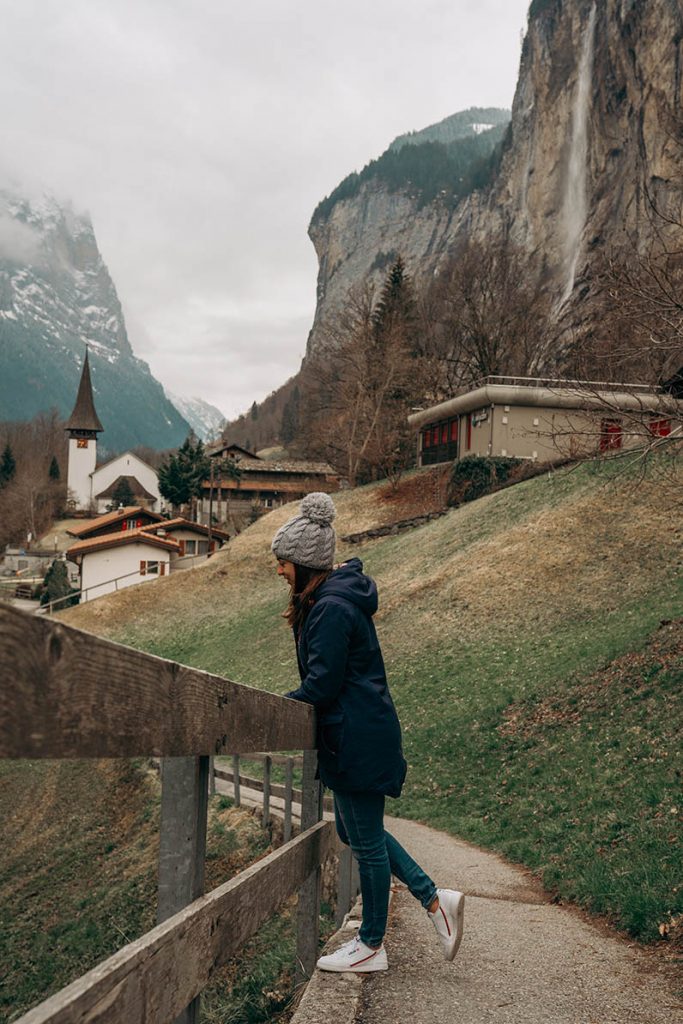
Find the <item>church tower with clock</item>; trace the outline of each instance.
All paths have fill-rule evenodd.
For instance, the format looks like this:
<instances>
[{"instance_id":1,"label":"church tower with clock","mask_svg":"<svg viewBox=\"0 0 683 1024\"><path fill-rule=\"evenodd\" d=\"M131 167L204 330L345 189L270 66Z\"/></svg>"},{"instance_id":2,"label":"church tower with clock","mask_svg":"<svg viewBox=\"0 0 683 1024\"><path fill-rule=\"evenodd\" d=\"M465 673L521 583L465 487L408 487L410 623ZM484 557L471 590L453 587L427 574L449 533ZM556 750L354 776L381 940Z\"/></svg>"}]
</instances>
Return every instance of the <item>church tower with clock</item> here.
<instances>
[{"instance_id":1,"label":"church tower with clock","mask_svg":"<svg viewBox=\"0 0 683 1024\"><path fill-rule=\"evenodd\" d=\"M97 434L104 429L95 411L90 372L88 352L87 348L75 406L65 428L69 438L68 447L68 472L67 476L68 500L73 502L77 510L90 510L93 503L92 486L92 475L96 468L97 448Z\"/></svg>"}]
</instances>

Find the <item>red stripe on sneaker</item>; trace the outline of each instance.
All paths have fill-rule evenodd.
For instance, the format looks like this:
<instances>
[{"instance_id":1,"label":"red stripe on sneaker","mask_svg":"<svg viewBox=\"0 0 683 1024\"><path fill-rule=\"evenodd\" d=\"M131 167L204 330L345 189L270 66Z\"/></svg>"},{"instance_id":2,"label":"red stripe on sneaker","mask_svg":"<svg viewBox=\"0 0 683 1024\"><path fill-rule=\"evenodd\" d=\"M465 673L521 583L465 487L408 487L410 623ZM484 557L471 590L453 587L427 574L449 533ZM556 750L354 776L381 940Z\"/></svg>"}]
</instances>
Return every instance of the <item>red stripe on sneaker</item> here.
<instances>
[{"instance_id":1,"label":"red stripe on sneaker","mask_svg":"<svg viewBox=\"0 0 683 1024\"><path fill-rule=\"evenodd\" d=\"M439 909L440 909L446 925L449 938L451 935L451 931L448 922L448 920L444 912L442 907L440 905Z\"/></svg>"},{"instance_id":2,"label":"red stripe on sneaker","mask_svg":"<svg viewBox=\"0 0 683 1024\"><path fill-rule=\"evenodd\" d=\"M350 967L354 967L361 964L374 957L380 950L375 950L368 956L364 958L349 965Z\"/></svg>"}]
</instances>

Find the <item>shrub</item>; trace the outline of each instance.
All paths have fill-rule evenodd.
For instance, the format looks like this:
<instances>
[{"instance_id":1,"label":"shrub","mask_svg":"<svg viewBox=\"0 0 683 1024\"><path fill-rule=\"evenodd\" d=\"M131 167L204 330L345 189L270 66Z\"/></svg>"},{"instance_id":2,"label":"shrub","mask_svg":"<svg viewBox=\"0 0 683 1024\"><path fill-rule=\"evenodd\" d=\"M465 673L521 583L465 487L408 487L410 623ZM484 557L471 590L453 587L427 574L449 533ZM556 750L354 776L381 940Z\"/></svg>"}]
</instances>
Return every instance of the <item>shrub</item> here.
<instances>
[{"instance_id":1,"label":"shrub","mask_svg":"<svg viewBox=\"0 0 683 1024\"><path fill-rule=\"evenodd\" d=\"M448 505L455 505L474 500L488 493L508 481L516 468L523 464L523 460L511 457L470 455L454 462L449 485L447 501Z\"/></svg>"}]
</instances>

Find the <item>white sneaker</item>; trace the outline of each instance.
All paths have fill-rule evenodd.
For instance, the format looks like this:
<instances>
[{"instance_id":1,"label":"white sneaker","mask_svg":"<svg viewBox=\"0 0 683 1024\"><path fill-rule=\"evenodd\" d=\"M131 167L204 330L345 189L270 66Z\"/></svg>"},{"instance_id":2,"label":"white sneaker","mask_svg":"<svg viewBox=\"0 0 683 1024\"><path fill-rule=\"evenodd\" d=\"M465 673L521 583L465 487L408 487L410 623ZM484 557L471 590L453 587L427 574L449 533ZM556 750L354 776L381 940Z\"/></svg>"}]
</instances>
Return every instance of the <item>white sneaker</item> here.
<instances>
[{"instance_id":1,"label":"white sneaker","mask_svg":"<svg viewBox=\"0 0 683 1024\"><path fill-rule=\"evenodd\" d=\"M463 893L448 889L437 889L437 894L439 901L439 906L434 913L428 911L428 915L432 922L441 941L447 961L453 961L463 937L464 917L464 906L465 898Z\"/></svg>"},{"instance_id":2,"label":"white sneaker","mask_svg":"<svg viewBox=\"0 0 683 1024\"><path fill-rule=\"evenodd\" d=\"M375 950L367 946L357 936L343 945L333 953L321 957L317 962L317 967L322 970L338 972L346 972L361 973L388 970L387 954L384 945Z\"/></svg>"}]
</instances>

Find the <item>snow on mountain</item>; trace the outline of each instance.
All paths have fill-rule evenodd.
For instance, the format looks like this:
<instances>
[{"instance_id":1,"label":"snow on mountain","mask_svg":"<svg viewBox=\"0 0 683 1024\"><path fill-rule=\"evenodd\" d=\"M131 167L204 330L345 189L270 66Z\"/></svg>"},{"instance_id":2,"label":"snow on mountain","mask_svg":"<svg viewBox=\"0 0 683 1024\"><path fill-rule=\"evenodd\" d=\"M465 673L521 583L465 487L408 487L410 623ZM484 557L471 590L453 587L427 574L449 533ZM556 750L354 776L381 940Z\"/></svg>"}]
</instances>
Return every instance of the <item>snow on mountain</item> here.
<instances>
[{"instance_id":1,"label":"snow on mountain","mask_svg":"<svg viewBox=\"0 0 683 1024\"><path fill-rule=\"evenodd\" d=\"M26 420L55 406L64 418L72 411L85 351L88 346L96 407L105 430L100 440L102 450L115 451L141 444L164 449L180 443L187 432L187 425L145 363L134 355L128 338L122 308L113 282L100 253L90 218L48 195L30 199L0 187L0 420Z\"/></svg>"},{"instance_id":2,"label":"snow on mountain","mask_svg":"<svg viewBox=\"0 0 683 1024\"><path fill-rule=\"evenodd\" d=\"M166 395L175 407L188 423L198 438L205 442L213 440L219 437L226 422L225 416L215 407L201 398L195 396L188 398L179 396L166 389Z\"/></svg>"}]
</instances>

